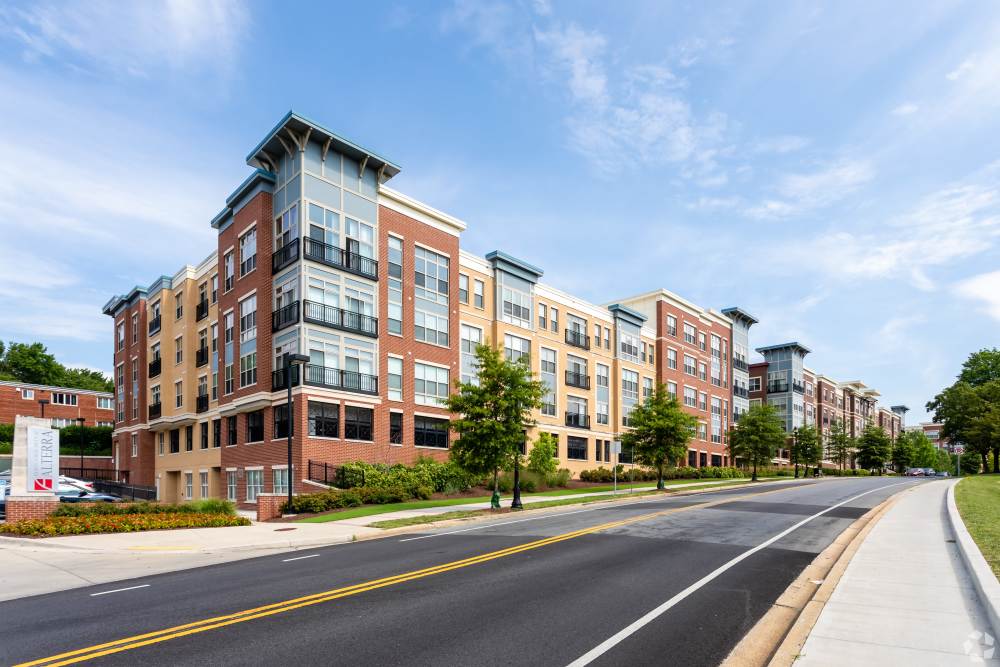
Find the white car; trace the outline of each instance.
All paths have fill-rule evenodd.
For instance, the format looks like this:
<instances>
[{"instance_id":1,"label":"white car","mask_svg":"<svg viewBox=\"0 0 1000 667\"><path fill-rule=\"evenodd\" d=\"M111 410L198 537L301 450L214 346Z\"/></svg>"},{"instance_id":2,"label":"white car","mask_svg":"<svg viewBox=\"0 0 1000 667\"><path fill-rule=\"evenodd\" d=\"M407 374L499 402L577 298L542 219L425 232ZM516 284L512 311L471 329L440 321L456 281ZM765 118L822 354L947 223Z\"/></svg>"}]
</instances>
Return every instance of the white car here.
<instances>
[{"instance_id":1,"label":"white car","mask_svg":"<svg viewBox=\"0 0 1000 667\"><path fill-rule=\"evenodd\" d=\"M63 493L84 491L88 493L94 493L95 489L93 483L66 476L60 475L57 493ZM0 472L0 480L6 481L9 487L11 476L11 471Z\"/></svg>"}]
</instances>

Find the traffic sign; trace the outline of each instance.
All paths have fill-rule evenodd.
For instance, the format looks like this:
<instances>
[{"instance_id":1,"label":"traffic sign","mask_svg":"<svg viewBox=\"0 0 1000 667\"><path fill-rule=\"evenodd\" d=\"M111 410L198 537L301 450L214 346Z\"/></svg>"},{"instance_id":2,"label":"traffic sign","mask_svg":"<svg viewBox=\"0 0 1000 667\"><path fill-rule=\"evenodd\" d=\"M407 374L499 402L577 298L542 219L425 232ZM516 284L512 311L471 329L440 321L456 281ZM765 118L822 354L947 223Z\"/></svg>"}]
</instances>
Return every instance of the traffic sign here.
<instances>
[{"instance_id":1,"label":"traffic sign","mask_svg":"<svg viewBox=\"0 0 1000 667\"><path fill-rule=\"evenodd\" d=\"M963 454L964 452L964 446L960 445L956 445L958 446L955 446L954 451L956 454Z\"/></svg>"}]
</instances>

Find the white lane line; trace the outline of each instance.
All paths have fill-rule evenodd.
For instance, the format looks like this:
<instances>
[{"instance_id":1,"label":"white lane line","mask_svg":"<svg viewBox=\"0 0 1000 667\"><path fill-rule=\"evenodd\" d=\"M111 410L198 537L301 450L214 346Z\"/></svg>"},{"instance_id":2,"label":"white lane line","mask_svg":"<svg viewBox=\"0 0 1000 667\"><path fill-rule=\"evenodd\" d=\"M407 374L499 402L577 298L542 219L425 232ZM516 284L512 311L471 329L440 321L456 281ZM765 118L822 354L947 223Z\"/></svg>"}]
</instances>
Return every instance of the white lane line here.
<instances>
[{"instance_id":1,"label":"white lane line","mask_svg":"<svg viewBox=\"0 0 1000 667\"><path fill-rule=\"evenodd\" d=\"M764 542L740 554L691 585L621 630L571 663L567 667L583 667L589 664L657 618L695 592L725 572L752 555L762 550L806 524L828 512L866 495L894 486L905 484L908 482L901 482L872 489L842 501L804 519L770 538Z\"/></svg>"},{"instance_id":2,"label":"white lane line","mask_svg":"<svg viewBox=\"0 0 1000 667\"><path fill-rule=\"evenodd\" d=\"M135 586L117 589L111 590L90 594L91 597L101 596L103 595L120 592L139 589L151 586L148 584L144 584Z\"/></svg>"},{"instance_id":3,"label":"white lane line","mask_svg":"<svg viewBox=\"0 0 1000 667\"><path fill-rule=\"evenodd\" d=\"M310 555L290 558L281 560L283 562L288 562L317 557L321 554L312 554Z\"/></svg>"}]
</instances>

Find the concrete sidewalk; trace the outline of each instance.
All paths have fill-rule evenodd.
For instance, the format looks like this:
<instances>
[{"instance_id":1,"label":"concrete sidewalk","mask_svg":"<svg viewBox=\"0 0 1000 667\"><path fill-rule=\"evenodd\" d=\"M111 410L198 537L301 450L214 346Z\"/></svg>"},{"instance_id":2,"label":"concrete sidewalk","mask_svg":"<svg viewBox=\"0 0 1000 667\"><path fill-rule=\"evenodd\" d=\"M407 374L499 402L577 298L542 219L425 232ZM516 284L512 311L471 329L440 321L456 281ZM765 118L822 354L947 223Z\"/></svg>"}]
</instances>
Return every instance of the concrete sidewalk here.
<instances>
[{"instance_id":1,"label":"concrete sidewalk","mask_svg":"<svg viewBox=\"0 0 1000 667\"><path fill-rule=\"evenodd\" d=\"M794 664L798 667L844 666L967 666L973 664L1000 665L1000 656L984 660L993 640L989 622L959 554L946 510L946 491L955 481L941 481L925 483L902 495L874 527L855 554L819 616Z\"/></svg>"}]
</instances>

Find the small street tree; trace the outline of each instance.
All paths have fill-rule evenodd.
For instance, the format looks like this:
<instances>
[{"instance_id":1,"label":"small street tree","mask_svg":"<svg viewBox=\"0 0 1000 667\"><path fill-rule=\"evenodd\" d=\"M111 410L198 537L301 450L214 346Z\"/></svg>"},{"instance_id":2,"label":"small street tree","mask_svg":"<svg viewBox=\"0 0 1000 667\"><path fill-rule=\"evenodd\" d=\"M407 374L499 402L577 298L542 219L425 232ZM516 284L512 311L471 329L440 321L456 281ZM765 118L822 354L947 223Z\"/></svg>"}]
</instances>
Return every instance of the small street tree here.
<instances>
[{"instance_id":1,"label":"small street tree","mask_svg":"<svg viewBox=\"0 0 1000 667\"><path fill-rule=\"evenodd\" d=\"M903 473L908 468L912 466L919 467L930 467L934 464L924 465L919 465L915 463L916 454L913 440L910 433L903 433L897 439L892 448L891 458L894 468L897 473Z\"/></svg>"},{"instance_id":2,"label":"small street tree","mask_svg":"<svg viewBox=\"0 0 1000 667\"><path fill-rule=\"evenodd\" d=\"M882 428L869 424L865 428L858 442L857 462L860 467L871 471L882 470L891 456L892 443L889 437Z\"/></svg>"},{"instance_id":3,"label":"small street tree","mask_svg":"<svg viewBox=\"0 0 1000 667\"><path fill-rule=\"evenodd\" d=\"M818 432L813 426L803 426L796 429L793 433L791 447L791 457L795 470L795 477L799 477L799 464L807 468L811 466L818 466L822 460L823 452Z\"/></svg>"},{"instance_id":4,"label":"small street tree","mask_svg":"<svg viewBox=\"0 0 1000 667\"><path fill-rule=\"evenodd\" d=\"M539 408L545 392L543 383L533 379L526 357L516 361L506 360L501 352L487 345L480 344L475 351L478 378L475 383L456 382L457 392L446 398L445 405L455 416L449 427L459 435L451 447L450 458L465 471L478 475L493 474L494 498L498 501L499 471L520 463L520 448L524 441L524 429L532 424L532 410Z\"/></svg>"},{"instance_id":5,"label":"small street tree","mask_svg":"<svg viewBox=\"0 0 1000 667\"><path fill-rule=\"evenodd\" d=\"M527 468L532 471L540 475L548 475L556 472L559 462L557 455L557 442L549 432L542 432L532 447L529 453L528 458Z\"/></svg>"},{"instance_id":6,"label":"small street tree","mask_svg":"<svg viewBox=\"0 0 1000 667\"><path fill-rule=\"evenodd\" d=\"M774 408L767 405L756 405L750 407L748 411L742 414L737 426L730 431L729 436L728 450L731 460L741 459L752 468L752 480L757 481L757 467L769 464L778 449L784 446L786 435L782 421L777 416Z\"/></svg>"},{"instance_id":7,"label":"small street tree","mask_svg":"<svg viewBox=\"0 0 1000 667\"><path fill-rule=\"evenodd\" d=\"M928 437L921 431L907 431L901 434L897 442L905 438L909 441L912 452L912 459L909 466L916 467L932 467L936 469L949 470L948 466L940 467L939 461L938 451Z\"/></svg>"},{"instance_id":8,"label":"small street tree","mask_svg":"<svg viewBox=\"0 0 1000 667\"><path fill-rule=\"evenodd\" d=\"M838 465L840 470L844 470L850 455L855 446L853 439L848 433L843 420L834 420L831 425L829 434L828 443L831 457Z\"/></svg>"},{"instance_id":9,"label":"small street tree","mask_svg":"<svg viewBox=\"0 0 1000 667\"><path fill-rule=\"evenodd\" d=\"M686 455L689 442L692 438L697 427L697 418L682 409L675 398L670 397L664 385L659 385L651 396L645 402L635 406L629 416L630 429L621 435L622 447L632 449L634 460L638 463L655 468L658 474L657 489L664 489L663 471L665 467L671 467Z\"/></svg>"}]
</instances>

